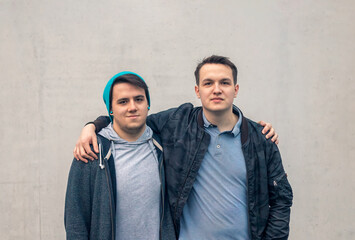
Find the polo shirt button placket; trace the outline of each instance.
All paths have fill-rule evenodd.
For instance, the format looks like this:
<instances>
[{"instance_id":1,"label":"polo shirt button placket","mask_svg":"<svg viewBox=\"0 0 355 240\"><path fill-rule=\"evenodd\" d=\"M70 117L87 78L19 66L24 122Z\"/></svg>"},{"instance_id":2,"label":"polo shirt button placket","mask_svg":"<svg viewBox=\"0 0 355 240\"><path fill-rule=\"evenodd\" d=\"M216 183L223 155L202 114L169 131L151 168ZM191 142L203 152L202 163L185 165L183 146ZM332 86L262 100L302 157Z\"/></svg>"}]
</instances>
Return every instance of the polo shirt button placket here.
<instances>
[{"instance_id":1,"label":"polo shirt button placket","mask_svg":"<svg viewBox=\"0 0 355 240\"><path fill-rule=\"evenodd\" d=\"M219 142L220 140L221 135L219 134L217 139L217 143L216 148L219 149L221 148L219 147L221 147Z\"/></svg>"}]
</instances>

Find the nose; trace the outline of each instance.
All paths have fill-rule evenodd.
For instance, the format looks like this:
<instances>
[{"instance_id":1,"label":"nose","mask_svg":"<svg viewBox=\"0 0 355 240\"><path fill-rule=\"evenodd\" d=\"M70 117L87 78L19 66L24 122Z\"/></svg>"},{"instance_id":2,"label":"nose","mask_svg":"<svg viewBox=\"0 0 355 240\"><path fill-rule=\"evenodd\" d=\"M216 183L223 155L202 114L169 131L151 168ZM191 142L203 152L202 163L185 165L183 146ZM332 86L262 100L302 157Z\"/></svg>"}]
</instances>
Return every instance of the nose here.
<instances>
[{"instance_id":1,"label":"nose","mask_svg":"<svg viewBox=\"0 0 355 240\"><path fill-rule=\"evenodd\" d=\"M220 94L221 93L221 89L219 83L215 83L214 86L213 93L216 94Z\"/></svg>"},{"instance_id":2,"label":"nose","mask_svg":"<svg viewBox=\"0 0 355 240\"><path fill-rule=\"evenodd\" d=\"M131 112L137 111L137 107L135 101L130 101L128 111Z\"/></svg>"}]
</instances>

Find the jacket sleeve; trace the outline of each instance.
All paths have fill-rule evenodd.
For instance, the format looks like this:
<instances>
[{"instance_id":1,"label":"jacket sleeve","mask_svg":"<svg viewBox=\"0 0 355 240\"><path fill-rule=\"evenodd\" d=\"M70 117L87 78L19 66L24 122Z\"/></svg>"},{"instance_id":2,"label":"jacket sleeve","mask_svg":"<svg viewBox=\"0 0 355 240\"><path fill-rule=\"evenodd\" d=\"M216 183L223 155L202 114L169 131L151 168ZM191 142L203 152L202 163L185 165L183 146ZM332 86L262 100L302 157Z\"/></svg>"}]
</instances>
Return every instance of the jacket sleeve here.
<instances>
[{"instance_id":1,"label":"jacket sleeve","mask_svg":"<svg viewBox=\"0 0 355 240\"><path fill-rule=\"evenodd\" d=\"M270 204L268 221L264 236L264 240L275 239L288 239L289 232L290 212L290 207L292 206L292 202L293 196L292 189L287 179L287 175L284 170L282 163L281 156L277 147L275 143L271 143L270 147L271 147L269 156L268 167L268 177L269 199L269 206Z\"/></svg>"},{"instance_id":2,"label":"jacket sleeve","mask_svg":"<svg viewBox=\"0 0 355 240\"><path fill-rule=\"evenodd\" d=\"M157 134L161 134L161 132L165 125L175 112L178 109L176 108L172 108L155 114L148 115L146 122L149 127Z\"/></svg>"},{"instance_id":3,"label":"jacket sleeve","mask_svg":"<svg viewBox=\"0 0 355 240\"><path fill-rule=\"evenodd\" d=\"M95 130L96 135L97 134L102 129L109 125L111 121L109 117L107 116L100 116L95 120L93 121L95 122L89 122L85 125L92 123L94 124L96 129Z\"/></svg>"},{"instance_id":4,"label":"jacket sleeve","mask_svg":"<svg viewBox=\"0 0 355 240\"><path fill-rule=\"evenodd\" d=\"M64 219L66 234L68 240L76 240L89 239L90 226L91 220L91 181L91 174L92 162L86 163L81 162L74 159L72 163L69 175L65 203L65 214Z\"/></svg>"}]
</instances>

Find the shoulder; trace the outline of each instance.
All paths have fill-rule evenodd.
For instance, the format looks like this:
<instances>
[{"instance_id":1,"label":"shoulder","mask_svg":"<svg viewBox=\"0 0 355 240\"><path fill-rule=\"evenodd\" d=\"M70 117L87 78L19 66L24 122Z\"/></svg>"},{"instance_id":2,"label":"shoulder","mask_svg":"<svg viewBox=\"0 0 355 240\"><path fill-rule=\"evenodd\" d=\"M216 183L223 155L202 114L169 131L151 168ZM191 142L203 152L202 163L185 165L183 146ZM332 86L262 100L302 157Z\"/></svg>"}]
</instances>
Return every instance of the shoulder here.
<instances>
[{"instance_id":1,"label":"shoulder","mask_svg":"<svg viewBox=\"0 0 355 240\"><path fill-rule=\"evenodd\" d=\"M195 106L191 103L184 103L175 109L175 111L171 114L171 118L174 119L178 120L186 118L189 119L191 119L191 117L197 116L198 112L200 112L202 108L203 107L193 107Z\"/></svg>"},{"instance_id":2,"label":"shoulder","mask_svg":"<svg viewBox=\"0 0 355 240\"><path fill-rule=\"evenodd\" d=\"M242 119L246 121L248 125L248 129L254 134L262 135L261 130L262 132L263 127L261 125L254 121L248 118L245 117Z\"/></svg>"},{"instance_id":3,"label":"shoulder","mask_svg":"<svg viewBox=\"0 0 355 240\"><path fill-rule=\"evenodd\" d=\"M97 161L95 159L94 161L88 160L88 162L86 163L80 160L76 160L75 157L72 162L69 174L69 179L89 179L90 176L93 169L95 169L95 165L97 165Z\"/></svg>"},{"instance_id":4,"label":"shoulder","mask_svg":"<svg viewBox=\"0 0 355 240\"><path fill-rule=\"evenodd\" d=\"M277 144L272 142L270 138L268 139L266 139L266 135L263 134L262 131L264 127L252 120L245 117L243 117L243 121L246 121L248 130L248 139L252 140L254 143L258 143L262 144L266 147L270 147Z\"/></svg>"},{"instance_id":5,"label":"shoulder","mask_svg":"<svg viewBox=\"0 0 355 240\"><path fill-rule=\"evenodd\" d=\"M110 141L106 138L99 134L97 134L97 140L98 144L100 144L104 146L108 146L110 145ZM91 147L92 149L92 144Z\"/></svg>"},{"instance_id":6,"label":"shoulder","mask_svg":"<svg viewBox=\"0 0 355 240\"><path fill-rule=\"evenodd\" d=\"M180 122L190 121L193 117L197 116L197 114L201 109L201 107L194 107L193 104L189 103L185 103L175 108L171 108L154 114L149 115L147 119L147 124L149 125L153 123L156 124L161 125L161 128L165 128L164 127L167 123L172 124L174 125L179 123Z\"/></svg>"},{"instance_id":7,"label":"shoulder","mask_svg":"<svg viewBox=\"0 0 355 240\"><path fill-rule=\"evenodd\" d=\"M180 114L183 113L185 113L191 111L195 108L192 103L184 103L177 107L168 109L151 115L149 116L156 115L169 115L171 117L175 117Z\"/></svg>"}]
</instances>

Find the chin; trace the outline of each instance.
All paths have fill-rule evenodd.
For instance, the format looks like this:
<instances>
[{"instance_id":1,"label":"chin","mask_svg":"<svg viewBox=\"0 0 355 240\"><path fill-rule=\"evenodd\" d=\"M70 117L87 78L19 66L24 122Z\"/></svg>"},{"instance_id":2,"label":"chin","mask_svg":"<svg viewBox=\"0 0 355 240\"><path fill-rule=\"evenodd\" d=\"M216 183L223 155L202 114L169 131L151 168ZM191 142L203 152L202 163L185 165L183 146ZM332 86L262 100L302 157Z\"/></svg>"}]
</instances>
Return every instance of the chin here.
<instances>
[{"instance_id":1,"label":"chin","mask_svg":"<svg viewBox=\"0 0 355 240\"><path fill-rule=\"evenodd\" d=\"M206 108L205 107L206 111L218 113L229 111L231 108L228 108L220 106L211 106L213 107Z\"/></svg>"},{"instance_id":2,"label":"chin","mask_svg":"<svg viewBox=\"0 0 355 240\"><path fill-rule=\"evenodd\" d=\"M233 108L229 107L230 108L223 107L213 107L209 108L204 108L204 110L213 114L217 114L218 115L223 113L228 112Z\"/></svg>"},{"instance_id":3,"label":"chin","mask_svg":"<svg viewBox=\"0 0 355 240\"><path fill-rule=\"evenodd\" d=\"M144 129L145 123L143 124L134 124L127 126L127 130L128 129L131 131L138 131L142 129L143 127Z\"/></svg>"}]
</instances>

